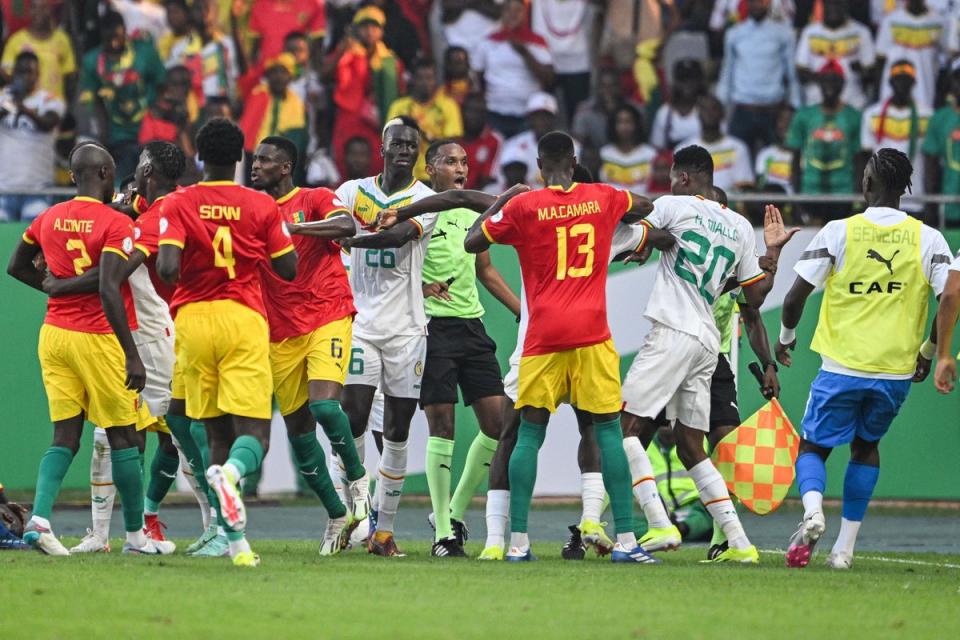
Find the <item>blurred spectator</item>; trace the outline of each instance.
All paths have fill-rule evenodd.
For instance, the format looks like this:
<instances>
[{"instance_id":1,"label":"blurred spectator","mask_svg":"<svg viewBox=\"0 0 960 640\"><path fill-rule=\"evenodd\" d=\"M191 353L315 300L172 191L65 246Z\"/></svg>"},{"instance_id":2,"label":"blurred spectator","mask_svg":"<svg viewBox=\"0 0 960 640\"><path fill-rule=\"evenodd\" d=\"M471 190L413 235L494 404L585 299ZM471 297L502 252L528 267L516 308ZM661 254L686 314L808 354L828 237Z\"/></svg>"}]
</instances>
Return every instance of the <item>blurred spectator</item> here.
<instances>
[{"instance_id":1,"label":"blurred spectator","mask_svg":"<svg viewBox=\"0 0 960 640\"><path fill-rule=\"evenodd\" d=\"M409 116L417 122L421 130L420 145L420 153L413 173L418 179L426 181L429 177L425 169L424 154L430 142L444 138L457 138L463 135L463 127L459 105L455 101L439 92L435 65L431 60L421 59L414 63L408 96L399 98L390 106L385 121L401 116Z\"/></svg>"},{"instance_id":2,"label":"blurred spectator","mask_svg":"<svg viewBox=\"0 0 960 640\"><path fill-rule=\"evenodd\" d=\"M448 96L461 105L467 96L479 88L479 83L470 66L469 54L465 48L458 46L449 46L444 55L444 83L441 89L444 95Z\"/></svg>"},{"instance_id":3,"label":"blurred spectator","mask_svg":"<svg viewBox=\"0 0 960 640\"><path fill-rule=\"evenodd\" d=\"M149 40L156 46L167 32L168 28L165 8L153 2L145 0L110 0L113 9L122 15L127 29L128 37L135 40Z\"/></svg>"},{"instance_id":4,"label":"blurred spectator","mask_svg":"<svg viewBox=\"0 0 960 640\"><path fill-rule=\"evenodd\" d=\"M188 158L193 156L195 151L190 133L191 122L187 106L190 89L189 83L174 83L176 76L175 69L186 69L178 67L169 70L166 81L159 86L157 99L147 112L141 125L139 140L140 146L152 141L160 140L177 144Z\"/></svg>"},{"instance_id":5,"label":"blurred spectator","mask_svg":"<svg viewBox=\"0 0 960 640\"><path fill-rule=\"evenodd\" d=\"M877 49L878 65L884 68L882 77L888 78L894 61L905 59L910 61L917 70L917 83L914 89L914 96L918 102L930 107L934 106L934 101L942 44L945 34L945 22L942 15L929 11L924 0L907 0L905 6L888 14L881 24L877 37ZM888 83L882 83L880 89L880 99L885 100L892 96L892 89Z\"/></svg>"},{"instance_id":6,"label":"blurred spectator","mask_svg":"<svg viewBox=\"0 0 960 640\"><path fill-rule=\"evenodd\" d=\"M66 110L62 100L39 85L39 60L35 53L24 51L16 57L13 70L13 81L0 93L0 155L4 160L4 169L0 174L0 191L29 191L52 186L54 181L55 154L54 150L55 130ZM0 197L0 220L32 220L50 204L49 198L8 193Z\"/></svg>"},{"instance_id":7,"label":"blurred spectator","mask_svg":"<svg viewBox=\"0 0 960 640\"><path fill-rule=\"evenodd\" d=\"M675 0L607 0L602 18L603 27L600 44L600 55L605 58L609 58L617 69L626 70L631 68L635 60L637 47L641 43L654 40L665 41L667 35L679 21Z\"/></svg>"},{"instance_id":8,"label":"blurred spectator","mask_svg":"<svg viewBox=\"0 0 960 640\"><path fill-rule=\"evenodd\" d=\"M809 106L798 111L792 121L787 138L786 146L794 151L794 184L799 193L808 194L854 193L860 139L861 113L841 100L845 80L843 67L833 60L819 70L818 79L823 100L821 104ZM808 216L820 222L849 216L850 204L809 204L803 207Z\"/></svg>"},{"instance_id":9,"label":"blurred spectator","mask_svg":"<svg viewBox=\"0 0 960 640\"><path fill-rule=\"evenodd\" d=\"M652 197L671 193L671 181L670 174L672 166L673 151L669 149L665 149L657 152L652 164L651 175L646 194Z\"/></svg>"},{"instance_id":10,"label":"blurred spectator","mask_svg":"<svg viewBox=\"0 0 960 640\"><path fill-rule=\"evenodd\" d=\"M553 83L554 75L553 61L545 41L527 26L528 21L527 8L524 0L505 0L502 13L501 29L487 37L482 46L478 48L473 66L481 76L488 108L488 123L506 137L514 136L526 129L525 108L528 98L536 92L549 89Z\"/></svg>"},{"instance_id":11,"label":"blurred spectator","mask_svg":"<svg viewBox=\"0 0 960 640\"><path fill-rule=\"evenodd\" d=\"M239 125L243 131L245 140L245 150L252 153L262 139L269 136L284 136L295 143L301 156L305 157L307 138L306 108L304 103L290 87L296 65L293 54L284 52L265 63L265 82L255 89L245 102Z\"/></svg>"},{"instance_id":12,"label":"blurred spectator","mask_svg":"<svg viewBox=\"0 0 960 640\"><path fill-rule=\"evenodd\" d=\"M271 59L283 52L285 37L292 32L306 33L311 39L314 60L318 61L323 49L323 38L326 32L326 14L323 0L255 0L252 4L248 28L254 37L251 49L251 59L255 61Z\"/></svg>"},{"instance_id":13,"label":"blurred spectator","mask_svg":"<svg viewBox=\"0 0 960 640\"><path fill-rule=\"evenodd\" d=\"M464 135L460 142L468 157L469 167L466 189L484 189L497 182L497 176L499 165L499 155L504 141L500 134L486 124L486 104L482 93L472 93L465 98L462 107L462 115Z\"/></svg>"},{"instance_id":14,"label":"blurred spectator","mask_svg":"<svg viewBox=\"0 0 960 640\"><path fill-rule=\"evenodd\" d=\"M306 105L308 124L309 141L307 145L308 152L318 149L321 133L326 134L327 130L324 126L328 121L329 114L325 88L321 81L319 72L310 65L310 57L309 40L305 33L293 32L285 38L285 51L293 55L296 63L295 72L290 87Z\"/></svg>"},{"instance_id":15,"label":"blurred spectator","mask_svg":"<svg viewBox=\"0 0 960 640\"><path fill-rule=\"evenodd\" d=\"M356 136L366 137L372 150L378 149L380 142L380 128L391 103L403 93L403 80L404 66L394 53L382 42L385 23L384 14L378 7L367 6L357 11L350 30L326 63L335 67L334 103L337 109L332 142L339 171L347 173L341 156L345 141ZM383 164L378 153L372 162L376 172Z\"/></svg>"},{"instance_id":16,"label":"blurred spectator","mask_svg":"<svg viewBox=\"0 0 960 640\"><path fill-rule=\"evenodd\" d=\"M500 0L440 0L442 33L448 47L457 46L464 48L472 58L476 57L478 48L483 42L486 37L497 31L501 11Z\"/></svg>"},{"instance_id":17,"label":"blurred spectator","mask_svg":"<svg viewBox=\"0 0 960 640\"><path fill-rule=\"evenodd\" d=\"M374 167L372 160L375 156L374 149L366 138L358 137L347 140L344 150L344 163L346 170L343 175L343 181L346 181L368 177L377 171Z\"/></svg>"},{"instance_id":18,"label":"blurred spectator","mask_svg":"<svg viewBox=\"0 0 960 640\"><path fill-rule=\"evenodd\" d=\"M906 154L913 166L911 194L916 195L924 194L924 167L921 149L933 110L913 98L913 90L916 83L916 68L908 61L903 59L894 62L890 70L889 83L892 90L892 96L871 106L863 112L860 142L861 150L868 154L884 147L894 148ZM901 203L902 209L915 213L922 212L922 204L905 195Z\"/></svg>"},{"instance_id":19,"label":"blurred spectator","mask_svg":"<svg viewBox=\"0 0 960 640\"><path fill-rule=\"evenodd\" d=\"M65 31L55 25L50 0L34 0L30 5L30 21L27 27L13 34L7 41L3 49L2 64L2 75L8 79L12 72L15 59L21 52L30 51L36 54L40 62L39 87L56 96L69 102L75 94L77 67L72 43Z\"/></svg>"},{"instance_id":20,"label":"blurred spectator","mask_svg":"<svg viewBox=\"0 0 960 640\"><path fill-rule=\"evenodd\" d=\"M936 112L930 121L922 147L924 155L925 177L925 187L928 193L960 194L960 61L954 61L949 76L949 89L950 101ZM945 205L945 215L948 225L952 227L960 226L960 203L953 203ZM936 220L935 213L937 205L928 205L928 221Z\"/></svg>"},{"instance_id":21,"label":"blurred spectator","mask_svg":"<svg viewBox=\"0 0 960 640\"><path fill-rule=\"evenodd\" d=\"M167 66L184 65L192 72L194 94L199 104L203 104L206 97L234 97L238 72L237 51L232 38L219 32L219 11L217 0L195 0L191 10L191 19L194 29L190 36L180 40L173 46L166 62Z\"/></svg>"},{"instance_id":22,"label":"blurred spectator","mask_svg":"<svg viewBox=\"0 0 960 640\"><path fill-rule=\"evenodd\" d=\"M812 22L803 29L797 46L796 61L798 78L805 86L805 105L819 104L821 97L814 72L831 59L836 60L843 68L847 79L842 100L857 109L863 109L866 105L866 96L863 85L876 61L872 35L867 27L849 18L848 0L823 0L823 22Z\"/></svg>"},{"instance_id":23,"label":"blurred spectator","mask_svg":"<svg viewBox=\"0 0 960 640\"><path fill-rule=\"evenodd\" d=\"M532 29L545 40L552 56L556 75L556 83L561 95L564 115L571 122L578 105L590 96L592 57L597 48L595 39L597 15L595 3L590 0L531 0L531 17Z\"/></svg>"},{"instance_id":24,"label":"blurred spectator","mask_svg":"<svg viewBox=\"0 0 960 640\"><path fill-rule=\"evenodd\" d=\"M542 187L543 183L538 164L538 143L540 138L556 128L559 108L556 98L551 93L539 92L529 96L526 106L528 129L505 141L500 156L501 168L513 163L522 163L526 168L525 178L522 182L531 186ZM580 152L580 144L575 140L575 149L578 156Z\"/></svg>"},{"instance_id":25,"label":"blurred spectator","mask_svg":"<svg viewBox=\"0 0 960 640\"><path fill-rule=\"evenodd\" d=\"M600 149L601 166L599 176L601 181L635 193L646 193L651 175L653 161L657 154L656 149L645 143L645 135L643 119L638 109L630 104L622 104L614 113L609 124L610 128L609 137L611 142Z\"/></svg>"},{"instance_id":26,"label":"blurred spectator","mask_svg":"<svg viewBox=\"0 0 960 640\"><path fill-rule=\"evenodd\" d=\"M714 164L714 185L726 192L754 186L754 180L750 154L745 144L735 137L724 134L721 127L724 117L724 108L718 99L710 95L700 97L697 107L701 125L701 135L683 142L676 147L677 150L688 146L695 145L703 147L711 154Z\"/></svg>"},{"instance_id":27,"label":"blurred spectator","mask_svg":"<svg viewBox=\"0 0 960 640\"><path fill-rule=\"evenodd\" d=\"M793 151L786 146L787 137L794 113L793 108L784 105L777 117L776 126L776 142L764 148L758 153L755 164L755 169L758 190L768 191L775 187L782 189L784 193L793 193L792 177L793 165Z\"/></svg>"},{"instance_id":28,"label":"blurred spectator","mask_svg":"<svg viewBox=\"0 0 960 640\"><path fill-rule=\"evenodd\" d=\"M341 183L340 174L332 158L326 149L320 147L311 157L308 164L305 177L307 185L312 187L316 187L320 186L330 188L337 188ZM366 145L365 139L363 144Z\"/></svg>"},{"instance_id":29,"label":"blurred spectator","mask_svg":"<svg viewBox=\"0 0 960 640\"><path fill-rule=\"evenodd\" d=\"M610 141L608 137L608 124L614 112L624 100L619 73L615 70L609 68L598 71L597 86L593 96L581 104L573 120L572 133L584 146L585 155L594 157L592 162L590 158L580 158L581 163L587 166L592 171L598 168L598 150Z\"/></svg>"},{"instance_id":30,"label":"blurred spectator","mask_svg":"<svg viewBox=\"0 0 960 640\"><path fill-rule=\"evenodd\" d=\"M370 6L376 7L383 11L386 22L389 26L384 35L384 43L398 56L405 66L410 67L419 57L430 57L430 46L427 22L431 0L368 0Z\"/></svg>"},{"instance_id":31,"label":"blurred spectator","mask_svg":"<svg viewBox=\"0 0 960 640\"><path fill-rule=\"evenodd\" d=\"M701 134L699 117L696 106L699 97L705 93L705 80L702 67L698 61L693 59L685 59L676 61L673 72L674 81L670 91L669 100L659 107L654 118L650 139L652 145L661 149L671 149L684 140L697 137Z\"/></svg>"},{"instance_id":32,"label":"blurred spectator","mask_svg":"<svg viewBox=\"0 0 960 640\"><path fill-rule=\"evenodd\" d=\"M769 0L747 0L748 19L731 28L727 33L724 45L724 55L717 87L717 95L726 106L733 109L729 126L730 134L742 140L753 153L760 145L764 146L773 142L776 116L780 104L786 101L795 107L800 105L800 89L794 64L795 36L791 26L769 19Z\"/></svg>"},{"instance_id":33,"label":"blurred spectator","mask_svg":"<svg viewBox=\"0 0 960 640\"><path fill-rule=\"evenodd\" d=\"M27 27L30 22L30 11L34 0L0 0L0 16L2 19L3 30L1 35L4 39L8 38L13 34ZM54 0L59 4L63 0Z\"/></svg>"},{"instance_id":34,"label":"blurred spectator","mask_svg":"<svg viewBox=\"0 0 960 640\"><path fill-rule=\"evenodd\" d=\"M165 0L166 16L168 31L161 37L156 46L160 57L167 65L171 64L170 60L171 52L178 44L191 38L193 31L193 25L190 10L185 0Z\"/></svg>"},{"instance_id":35,"label":"blurred spectator","mask_svg":"<svg viewBox=\"0 0 960 640\"><path fill-rule=\"evenodd\" d=\"M102 45L88 52L83 59L80 83L80 101L92 109L100 140L105 143L117 165L117 177L131 174L137 163L139 154L138 138L141 123L148 107L155 99L157 86L164 80L164 68L151 42L128 40L123 18L118 14L110 11L100 20Z\"/></svg>"},{"instance_id":36,"label":"blurred spectator","mask_svg":"<svg viewBox=\"0 0 960 640\"><path fill-rule=\"evenodd\" d=\"M721 31L747 20L749 15L749 10L747 4L744 0L715 0L710 18L709 27L712 31ZM796 13L795 0L770 0L770 18L775 21L787 24L792 24Z\"/></svg>"}]
</instances>

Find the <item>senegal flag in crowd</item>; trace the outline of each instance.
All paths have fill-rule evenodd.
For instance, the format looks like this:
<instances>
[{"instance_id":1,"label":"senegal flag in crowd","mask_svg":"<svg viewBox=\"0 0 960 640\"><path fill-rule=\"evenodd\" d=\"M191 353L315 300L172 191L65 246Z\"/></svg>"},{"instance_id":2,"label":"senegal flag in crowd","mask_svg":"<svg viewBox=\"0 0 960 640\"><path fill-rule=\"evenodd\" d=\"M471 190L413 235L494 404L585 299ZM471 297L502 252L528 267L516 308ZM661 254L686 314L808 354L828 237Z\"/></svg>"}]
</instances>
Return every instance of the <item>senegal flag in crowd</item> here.
<instances>
[{"instance_id":1,"label":"senegal flag in crowd","mask_svg":"<svg viewBox=\"0 0 960 640\"><path fill-rule=\"evenodd\" d=\"M715 465L723 477L730 493L736 495L749 510L760 515L771 513L780 506L795 478L795 463L797 458L800 439L778 401L774 398L719 443L712 456Z\"/></svg>"}]
</instances>

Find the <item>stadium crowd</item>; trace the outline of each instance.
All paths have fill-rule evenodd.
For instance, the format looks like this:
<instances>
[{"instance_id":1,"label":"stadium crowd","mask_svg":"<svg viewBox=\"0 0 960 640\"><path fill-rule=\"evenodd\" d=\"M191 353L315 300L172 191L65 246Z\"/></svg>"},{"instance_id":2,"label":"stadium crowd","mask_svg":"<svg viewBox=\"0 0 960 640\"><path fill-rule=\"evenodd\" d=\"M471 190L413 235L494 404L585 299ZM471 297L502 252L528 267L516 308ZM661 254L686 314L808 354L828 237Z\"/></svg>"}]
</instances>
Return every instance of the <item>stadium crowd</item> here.
<instances>
[{"instance_id":1,"label":"stadium crowd","mask_svg":"<svg viewBox=\"0 0 960 640\"><path fill-rule=\"evenodd\" d=\"M433 0L4 0L0 111L0 220L30 220L51 203L43 188L69 185L66 156L79 138L103 141L117 161L119 178L132 174L141 145L154 139L175 142L191 160L182 182L196 182L201 174L192 142L200 125L213 116L237 118L246 136L248 170L256 143L270 134L295 140L305 161L295 177L298 185L331 186L381 170L380 129L389 118L405 114L420 123L424 151L432 139L460 138L472 164L468 187L498 192L517 183L537 184L536 140L555 127L570 131L578 141L580 161L604 182L654 195L667 193L672 150L687 143L701 144L713 154L718 188L808 194L855 193L868 154L883 146L907 152L917 170L913 193L960 193L960 110L960 2L953 0ZM817 223L849 213L842 207L810 204L798 210L797 220ZM946 222L960 225L960 204L947 206ZM922 213L921 203L906 201L908 211ZM415 175L425 179L422 153ZM249 171L238 169L238 180L248 182Z\"/></svg>"}]
</instances>

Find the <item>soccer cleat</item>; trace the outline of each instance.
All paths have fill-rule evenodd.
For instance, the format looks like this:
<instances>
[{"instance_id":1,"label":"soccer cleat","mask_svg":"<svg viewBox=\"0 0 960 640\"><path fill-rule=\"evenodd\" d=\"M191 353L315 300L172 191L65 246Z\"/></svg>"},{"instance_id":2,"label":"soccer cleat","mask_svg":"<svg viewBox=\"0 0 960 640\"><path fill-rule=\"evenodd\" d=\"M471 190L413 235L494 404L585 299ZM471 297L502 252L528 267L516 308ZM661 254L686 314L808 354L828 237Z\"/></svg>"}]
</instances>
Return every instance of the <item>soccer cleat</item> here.
<instances>
[{"instance_id":1,"label":"soccer cleat","mask_svg":"<svg viewBox=\"0 0 960 640\"><path fill-rule=\"evenodd\" d=\"M397 547L393 534L389 532L377 532L369 537L367 544L368 552L371 554L384 557L406 557Z\"/></svg>"},{"instance_id":2,"label":"soccer cleat","mask_svg":"<svg viewBox=\"0 0 960 640\"><path fill-rule=\"evenodd\" d=\"M69 556L70 552L64 546L50 530L37 524L31 520L25 529L23 537L23 541L47 555L58 556Z\"/></svg>"},{"instance_id":3,"label":"soccer cleat","mask_svg":"<svg viewBox=\"0 0 960 640\"><path fill-rule=\"evenodd\" d=\"M831 552L826 559L826 565L832 569L843 570L849 570L852 566L853 560L852 556L842 552Z\"/></svg>"},{"instance_id":4,"label":"soccer cleat","mask_svg":"<svg viewBox=\"0 0 960 640\"><path fill-rule=\"evenodd\" d=\"M80 543L69 549L71 554L80 553L95 553L100 552L109 553L111 550L108 540L102 538L90 529L87 529L87 533Z\"/></svg>"},{"instance_id":5,"label":"soccer cleat","mask_svg":"<svg viewBox=\"0 0 960 640\"><path fill-rule=\"evenodd\" d=\"M365 546L366 543L369 537L370 527L370 522L368 518L364 518L358 522L356 528L351 532L347 546L347 549L351 549L355 546Z\"/></svg>"},{"instance_id":6,"label":"soccer cleat","mask_svg":"<svg viewBox=\"0 0 960 640\"><path fill-rule=\"evenodd\" d=\"M260 563L260 556L251 551L238 552L237 555L232 558L232 564L237 567L257 567Z\"/></svg>"},{"instance_id":7,"label":"soccer cleat","mask_svg":"<svg viewBox=\"0 0 960 640\"><path fill-rule=\"evenodd\" d=\"M331 556L336 554L345 548L349 540L352 529L356 527L356 523L348 513L340 518L329 518L327 524L319 551L319 556Z\"/></svg>"},{"instance_id":8,"label":"soccer cleat","mask_svg":"<svg viewBox=\"0 0 960 640\"><path fill-rule=\"evenodd\" d=\"M454 537L462 548L469 538L469 531L466 525L463 521L457 520L451 517L450 520L451 529ZM436 516L432 511L427 517L431 530L436 531Z\"/></svg>"},{"instance_id":9,"label":"soccer cleat","mask_svg":"<svg viewBox=\"0 0 960 640\"><path fill-rule=\"evenodd\" d=\"M817 542L825 531L825 522L823 514L819 512L815 512L801 522L797 530L790 539L785 557L786 566L792 568L802 568L807 566L813 554L814 549Z\"/></svg>"},{"instance_id":10,"label":"soccer cleat","mask_svg":"<svg viewBox=\"0 0 960 640\"><path fill-rule=\"evenodd\" d=\"M752 545L744 549L739 549L731 547L720 553L709 562L718 563L729 562L745 564L759 564L759 555L755 546Z\"/></svg>"},{"instance_id":11,"label":"soccer cleat","mask_svg":"<svg viewBox=\"0 0 960 640\"><path fill-rule=\"evenodd\" d=\"M504 560L504 551L502 546L496 545L492 545L486 547L477 558L479 560L500 561Z\"/></svg>"},{"instance_id":12,"label":"soccer cleat","mask_svg":"<svg viewBox=\"0 0 960 640\"><path fill-rule=\"evenodd\" d=\"M672 525L670 527L656 528L651 528L640 539L638 543L648 553L667 550L675 550L679 548L681 544L681 534L679 530L676 526Z\"/></svg>"},{"instance_id":13,"label":"soccer cleat","mask_svg":"<svg viewBox=\"0 0 960 640\"><path fill-rule=\"evenodd\" d=\"M217 537L217 532L218 526L216 522L212 522L203 533L192 543L186 548L185 553L188 555L192 555L197 552L209 543L209 542Z\"/></svg>"},{"instance_id":14,"label":"soccer cleat","mask_svg":"<svg viewBox=\"0 0 960 640\"><path fill-rule=\"evenodd\" d=\"M613 547L610 560L614 563L660 564L661 561L656 558L646 551L643 548L639 543L631 549L628 549L618 542Z\"/></svg>"},{"instance_id":15,"label":"soccer cleat","mask_svg":"<svg viewBox=\"0 0 960 640\"><path fill-rule=\"evenodd\" d=\"M605 530L606 523L587 520L583 520L579 526L583 542L587 546L593 546L598 556L602 557L610 553L614 547L614 543L609 537Z\"/></svg>"},{"instance_id":16,"label":"soccer cleat","mask_svg":"<svg viewBox=\"0 0 960 640\"><path fill-rule=\"evenodd\" d=\"M167 541L158 541L148 538L146 544L141 547L137 547L129 542L125 542L122 549L122 554L127 555L168 555L173 554L176 548L175 542Z\"/></svg>"},{"instance_id":17,"label":"soccer cleat","mask_svg":"<svg viewBox=\"0 0 960 640\"><path fill-rule=\"evenodd\" d=\"M369 479L366 472L362 477L354 481L347 482L346 491L348 497L349 507L354 519L359 522L367 517L370 510L369 497Z\"/></svg>"},{"instance_id":18,"label":"soccer cleat","mask_svg":"<svg viewBox=\"0 0 960 640\"><path fill-rule=\"evenodd\" d=\"M505 555L504 559L509 562L528 562L537 560L536 556L533 555L531 550L529 547L524 551L517 547L511 547L509 551Z\"/></svg>"},{"instance_id":19,"label":"soccer cleat","mask_svg":"<svg viewBox=\"0 0 960 640\"><path fill-rule=\"evenodd\" d=\"M221 534L217 533L214 537L210 539L202 546L195 551L189 554L193 557L197 558L214 557L224 557L229 555L229 542L225 534Z\"/></svg>"},{"instance_id":20,"label":"soccer cleat","mask_svg":"<svg viewBox=\"0 0 960 640\"><path fill-rule=\"evenodd\" d=\"M730 547L727 541L721 542L723 543L714 544L709 548L707 556L707 561L712 561L719 555L724 552Z\"/></svg>"},{"instance_id":21,"label":"soccer cleat","mask_svg":"<svg viewBox=\"0 0 960 640\"><path fill-rule=\"evenodd\" d=\"M245 528L246 520L245 507L237 486L238 479L232 477L232 474L221 465L213 465L205 472L210 487L215 493L220 504L222 516L228 527L235 531L241 531Z\"/></svg>"},{"instance_id":22,"label":"soccer cleat","mask_svg":"<svg viewBox=\"0 0 960 640\"><path fill-rule=\"evenodd\" d=\"M18 550L29 551L33 549L30 545L25 542L4 526L2 522L0 522L0 550Z\"/></svg>"},{"instance_id":23,"label":"soccer cleat","mask_svg":"<svg viewBox=\"0 0 960 640\"><path fill-rule=\"evenodd\" d=\"M376 533L378 520L378 511L371 508L368 514L368 539Z\"/></svg>"},{"instance_id":24,"label":"soccer cleat","mask_svg":"<svg viewBox=\"0 0 960 640\"><path fill-rule=\"evenodd\" d=\"M431 552L431 556L440 558L451 557L466 557L464 550L455 537L451 537L435 542L432 547Z\"/></svg>"},{"instance_id":25,"label":"soccer cleat","mask_svg":"<svg viewBox=\"0 0 960 640\"><path fill-rule=\"evenodd\" d=\"M570 532L570 536L568 540L564 545L561 551L561 557L566 560L583 560L585 557L585 552L586 548L582 538L582 534L580 528L576 525L571 525L567 528Z\"/></svg>"},{"instance_id":26,"label":"soccer cleat","mask_svg":"<svg viewBox=\"0 0 960 640\"><path fill-rule=\"evenodd\" d=\"M167 527L163 522L159 520L158 515L154 514L144 515L144 532L147 537L156 541L167 541L163 532Z\"/></svg>"}]
</instances>

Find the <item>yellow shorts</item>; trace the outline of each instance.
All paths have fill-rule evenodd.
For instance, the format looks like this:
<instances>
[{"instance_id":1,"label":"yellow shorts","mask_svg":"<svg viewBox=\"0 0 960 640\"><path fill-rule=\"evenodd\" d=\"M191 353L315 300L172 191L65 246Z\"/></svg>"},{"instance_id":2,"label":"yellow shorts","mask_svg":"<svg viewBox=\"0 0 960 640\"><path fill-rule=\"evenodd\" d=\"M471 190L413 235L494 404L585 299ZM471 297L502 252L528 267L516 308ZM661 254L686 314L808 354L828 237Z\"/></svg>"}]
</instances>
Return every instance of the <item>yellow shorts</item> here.
<instances>
[{"instance_id":1,"label":"yellow shorts","mask_svg":"<svg viewBox=\"0 0 960 640\"><path fill-rule=\"evenodd\" d=\"M555 353L522 357L519 368L518 395L515 405L518 409L523 407L546 408L553 414L560 403L568 401L580 410L596 414L618 413L622 405L618 355L611 339L598 344Z\"/></svg>"},{"instance_id":2,"label":"yellow shorts","mask_svg":"<svg viewBox=\"0 0 960 640\"><path fill-rule=\"evenodd\" d=\"M144 430L150 432L170 434L171 433L165 421L165 417L155 417L150 414L145 402L141 401L138 413L138 417L135 430L140 431Z\"/></svg>"},{"instance_id":3,"label":"yellow shorts","mask_svg":"<svg viewBox=\"0 0 960 640\"><path fill-rule=\"evenodd\" d=\"M185 392L186 412L191 419L200 420L228 414L268 420L271 416L271 379L269 355L269 335L266 320L260 313L232 299L187 304L179 309L175 322L177 360Z\"/></svg>"},{"instance_id":4,"label":"yellow shorts","mask_svg":"<svg viewBox=\"0 0 960 640\"><path fill-rule=\"evenodd\" d=\"M135 425L137 421L138 393L125 388L125 356L114 334L96 334L74 331L45 324L40 329L38 349L43 381L48 399L50 417L53 422L66 420L84 412L89 421L101 428Z\"/></svg>"},{"instance_id":5,"label":"yellow shorts","mask_svg":"<svg viewBox=\"0 0 960 640\"><path fill-rule=\"evenodd\" d=\"M346 377L352 337L352 317L348 316L322 326L310 333L270 344L270 362L273 379L273 390L281 415L288 415L300 408L308 399L308 381L315 380L336 382L342 385Z\"/></svg>"},{"instance_id":6,"label":"yellow shorts","mask_svg":"<svg viewBox=\"0 0 960 640\"><path fill-rule=\"evenodd\" d=\"M186 391L184 383L182 371L178 355L179 351L179 338L175 335L174 348L175 357L171 382L171 400L185 400L186 396Z\"/></svg>"}]
</instances>

